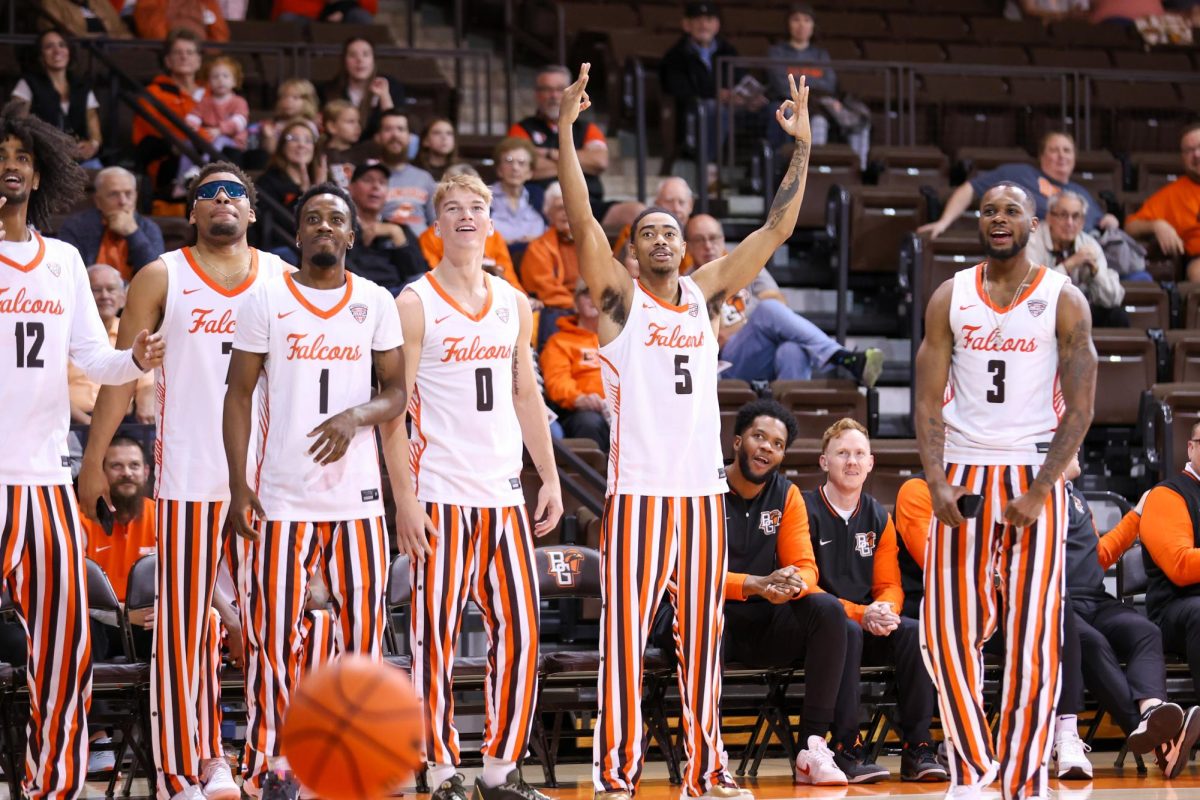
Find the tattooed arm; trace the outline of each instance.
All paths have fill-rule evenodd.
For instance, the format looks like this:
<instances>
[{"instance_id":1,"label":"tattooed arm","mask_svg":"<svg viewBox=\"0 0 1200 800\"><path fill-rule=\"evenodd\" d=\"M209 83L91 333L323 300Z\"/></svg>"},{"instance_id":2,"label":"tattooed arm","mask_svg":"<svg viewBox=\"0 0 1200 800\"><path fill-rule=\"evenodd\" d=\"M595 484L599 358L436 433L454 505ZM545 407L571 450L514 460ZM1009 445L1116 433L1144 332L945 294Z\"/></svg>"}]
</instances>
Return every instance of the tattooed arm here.
<instances>
[{"instance_id":1,"label":"tattooed arm","mask_svg":"<svg viewBox=\"0 0 1200 800\"><path fill-rule=\"evenodd\" d=\"M1071 284L1066 284L1059 297L1056 323L1059 361L1058 372L1065 410L1052 439L1044 462L1026 493L1010 501L1004 512L1005 519L1013 525L1028 526L1033 524L1042 511L1046 498L1081 445L1093 418L1097 363L1097 358L1092 339L1090 308L1082 293Z\"/></svg>"},{"instance_id":2,"label":"tattooed arm","mask_svg":"<svg viewBox=\"0 0 1200 800\"><path fill-rule=\"evenodd\" d=\"M944 462L945 428L942 410L953 351L953 333L950 327L949 318L953 281L948 279L933 293L926 310L925 335L917 354L915 382L916 392L914 418L919 449L930 492L934 514L944 525L955 526L962 524L963 519L956 505L958 497L967 492L965 488L948 486Z\"/></svg>"},{"instance_id":3,"label":"tattooed arm","mask_svg":"<svg viewBox=\"0 0 1200 800\"><path fill-rule=\"evenodd\" d=\"M730 253L698 269L692 276L708 301L710 308L717 307L728 297L750 284L774 253L792 234L803 199L810 153L811 137L808 113L808 88L802 77L798 86L790 76L791 98L783 103L777 111L776 118L782 128L795 139L795 147L791 161L763 226L751 234ZM785 115L790 109L791 117Z\"/></svg>"}]
</instances>

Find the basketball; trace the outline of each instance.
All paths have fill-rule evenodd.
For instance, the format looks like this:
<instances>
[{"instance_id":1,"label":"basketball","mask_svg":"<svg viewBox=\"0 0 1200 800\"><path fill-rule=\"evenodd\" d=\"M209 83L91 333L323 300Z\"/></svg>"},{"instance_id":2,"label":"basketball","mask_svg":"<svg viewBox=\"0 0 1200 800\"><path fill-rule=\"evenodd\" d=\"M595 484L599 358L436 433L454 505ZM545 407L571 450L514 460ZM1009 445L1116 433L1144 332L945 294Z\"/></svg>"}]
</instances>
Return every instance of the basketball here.
<instances>
[{"instance_id":1,"label":"basketball","mask_svg":"<svg viewBox=\"0 0 1200 800\"><path fill-rule=\"evenodd\" d=\"M420 703L412 684L401 670L360 655L346 655L303 679L284 719L281 747L299 781L325 800L365 800L388 796L420 766L422 728Z\"/></svg>"}]
</instances>

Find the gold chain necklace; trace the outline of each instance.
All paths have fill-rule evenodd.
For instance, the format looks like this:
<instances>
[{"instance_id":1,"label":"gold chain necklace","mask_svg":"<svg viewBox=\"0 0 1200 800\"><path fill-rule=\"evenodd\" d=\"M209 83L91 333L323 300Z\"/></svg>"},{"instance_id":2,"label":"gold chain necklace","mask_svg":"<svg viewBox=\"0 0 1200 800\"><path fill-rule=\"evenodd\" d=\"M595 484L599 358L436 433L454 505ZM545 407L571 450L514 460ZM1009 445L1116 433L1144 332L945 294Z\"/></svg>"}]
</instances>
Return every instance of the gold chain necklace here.
<instances>
[{"instance_id":1,"label":"gold chain necklace","mask_svg":"<svg viewBox=\"0 0 1200 800\"><path fill-rule=\"evenodd\" d=\"M992 303L993 299L990 280L988 275L989 261L984 264L983 276L984 288L988 301L987 306L992 316L998 339L1003 340L1003 331L1008 319L1008 314L1020 299L1022 293L1026 288L1035 269L1035 265L1031 264L1021 283L1017 287L1009 303L1000 313L1004 318L998 317Z\"/></svg>"},{"instance_id":2,"label":"gold chain necklace","mask_svg":"<svg viewBox=\"0 0 1200 800\"><path fill-rule=\"evenodd\" d=\"M239 282L244 276L249 269L249 262L235 273L227 273L217 268L201 257L200 252L198 248L192 248L192 251L199 264L206 270L220 276L224 281L228 282L232 281Z\"/></svg>"}]
</instances>

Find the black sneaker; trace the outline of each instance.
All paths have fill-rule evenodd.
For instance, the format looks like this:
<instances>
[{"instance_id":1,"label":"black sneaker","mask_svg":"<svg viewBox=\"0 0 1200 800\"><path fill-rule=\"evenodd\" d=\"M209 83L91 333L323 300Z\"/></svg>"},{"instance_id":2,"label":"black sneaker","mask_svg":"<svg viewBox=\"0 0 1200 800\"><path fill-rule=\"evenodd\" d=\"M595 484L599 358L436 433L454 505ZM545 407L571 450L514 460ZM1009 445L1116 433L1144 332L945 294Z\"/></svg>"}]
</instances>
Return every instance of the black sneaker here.
<instances>
[{"instance_id":1,"label":"black sneaker","mask_svg":"<svg viewBox=\"0 0 1200 800\"><path fill-rule=\"evenodd\" d=\"M521 776L519 770L515 769L509 773L504 783L494 787L488 787L482 783L480 779L476 779L470 800L551 800L548 796L538 791L524 781Z\"/></svg>"},{"instance_id":2,"label":"black sneaker","mask_svg":"<svg viewBox=\"0 0 1200 800\"><path fill-rule=\"evenodd\" d=\"M1158 746L1170 741L1174 735L1180 731L1184 718L1184 713L1181 707L1174 703L1164 702L1150 708L1143 714L1138 726L1128 735L1127 744L1130 752L1141 755L1152 752Z\"/></svg>"},{"instance_id":3,"label":"black sneaker","mask_svg":"<svg viewBox=\"0 0 1200 800\"><path fill-rule=\"evenodd\" d=\"M430 800L468 800L468 794L463 781L465 777L461 774L455 774L444 781L436 788L432 791Z\"/></svg>"},{"instance_id":4,"label":"black sneaker","mask_svg":"<svg viewBox=\"0 0 1200 800\"><path fill-rule=\"evenodd\" d=\"M868 388L873 387L881 374L884 360L883 352L877 348L868 348L862 352L843 350L838 352L831 358L829 363L840 366L848 371L857 382Z\"/></svg>"},{"instance_id":5,"label":"black sneaker","mask_svg":"<svg viewBox=\"0 0 1200 800\"><path fill-rule=\"evenodd\" d=\"M949 780L948 772L939 762L932 746L926 742L911 746L907 741L903 746L901 757L901 781L922 782L940 782Z\"/></svg>"},{"instance_id":6,"label":"black sneaker","mask_svg":"<svg viewBox=\"0 0 1200 800\"><path fill-rule=\"evenodd\" d=\"M293 774L289 771L282 774L271 771L262 779L260 800L297 800L300 796L300 785Z\"/></svg>"},{"instance_id":7,"label":"black sneaker","mask_svg":"<svg viewBox=\"0 0 1200 800\"><path fill-rule=\"evenodd\" d=\"M836 765L845 775L849 784L863 784L879 782L890 778L890 772L882 766L872 763L864 763L863 756L863 748L861 740L856 742L854 746L848 748L840 743L836 746L834 753L834 761Z\"/></svg>"},{"instance_id":8,"label":"black sneaker","mask_svg":"<svg viewBox=\"0 0 1200 800\"><path fill-rule=\"evenodd\" d=\"M1200 737L1200 706L1193 706L1187 711L1181 728L1173 738L1156 749L1156 760L1167 779L1173 779L1179 775L1190 759L1192 750Z\"/></svg>"}]
</instances>

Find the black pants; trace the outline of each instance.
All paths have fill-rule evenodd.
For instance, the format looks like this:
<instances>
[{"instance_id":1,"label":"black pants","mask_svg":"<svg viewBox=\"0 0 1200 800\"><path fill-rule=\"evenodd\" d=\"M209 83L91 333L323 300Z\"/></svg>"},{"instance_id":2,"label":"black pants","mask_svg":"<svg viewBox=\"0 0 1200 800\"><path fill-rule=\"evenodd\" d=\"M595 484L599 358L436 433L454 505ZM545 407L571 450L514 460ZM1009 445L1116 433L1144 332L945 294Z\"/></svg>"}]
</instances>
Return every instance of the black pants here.
<instances>
[{"instance_id":1,"label":"black pants","mask_svg":"<svg viewBox=\"0 0 1200 800\"><path fill-rule=\"evenodd\" d=\"M845 614L840 602L827 593L815 593L777 606L764 601L727 602L725 606L724 660L754 667L783 667L803 662L805 678L805 696L802 714L806 725L828 725L834 720L834 702L843 673L851 667L844 663L846 654Z\"/></svg>"},{"instance_id":2,"label":"black pants","mask_svg":"<svg viewBox=\"0 0 1200 800\"><path fill-rule=\"evenodd\" d=\"M567 411L560 417L565 436L569 438L585 438L594 440L601 450L607 453L610 442L610 424L600 412L588 410Z\"/></svg>"},{"instance_id":3,"label":"black pants","mask_svg":"<svg viewBox=\"0 0 1200 800\"><path fill-rule=\"evenodd\" d=\"M1163 645L1165 650L1186 660L1196 689L1200 692L1200 596L1177 598L1166 605L1156 620L1163 634Z\"/></svg>"},{"instance_id":4,"label":"black pants","mask_svg":"<svg viewBox=\"0 0 1200 800\"><path fill-rule=\"evenodd\" d=\"M847 640L845 667L838 692L833 732L834 740L851 747L860 733L861 666L894 666L897 682L899 721L903 741L913 745L930 741L930 727L936 701L935 691L921 655L919 636L920 624L916 619L901 617L901 625L888 636L876 636L865 631L857 621L844 617Z\"/></svg>"}]
</instances>

